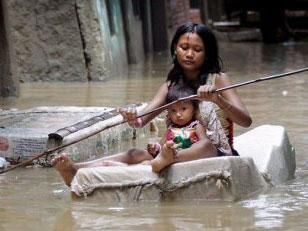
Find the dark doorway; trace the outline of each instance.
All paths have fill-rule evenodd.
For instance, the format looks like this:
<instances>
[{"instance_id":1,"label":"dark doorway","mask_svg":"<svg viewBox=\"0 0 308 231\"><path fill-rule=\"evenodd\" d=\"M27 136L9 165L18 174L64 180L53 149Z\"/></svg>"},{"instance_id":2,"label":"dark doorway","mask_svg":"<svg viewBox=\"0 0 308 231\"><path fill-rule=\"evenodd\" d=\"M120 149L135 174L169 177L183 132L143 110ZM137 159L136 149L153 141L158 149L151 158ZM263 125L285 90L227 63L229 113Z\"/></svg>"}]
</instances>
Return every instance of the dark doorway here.
<instances>
[{"instance_id":1,"label":"dark doorway","mask_svg":"<svg viewBox=\"0 0 308 231\"><path fill-rule=\"evenodd\" d=\"M3 4L1 0L0 3L0 96L9 96L10 94L8 79L9 75L9 59L8 46L6 33L5 26L3 10Z\"/></svg>"},{"instance_id":2,"label":"dark doorway","mask_svg":"<svg viewBox=\"0 0 308 231\"><path fill-rule=\"evenodd\" d=\"M168 49L168 37L167 33L166 16L166 10L165 1L163 0L152 0L151 3L151 10L152 14L151 16L152 20L152 24L153 44L153 50L156 51L162 51Z\"/></svg>"}]
</instances>

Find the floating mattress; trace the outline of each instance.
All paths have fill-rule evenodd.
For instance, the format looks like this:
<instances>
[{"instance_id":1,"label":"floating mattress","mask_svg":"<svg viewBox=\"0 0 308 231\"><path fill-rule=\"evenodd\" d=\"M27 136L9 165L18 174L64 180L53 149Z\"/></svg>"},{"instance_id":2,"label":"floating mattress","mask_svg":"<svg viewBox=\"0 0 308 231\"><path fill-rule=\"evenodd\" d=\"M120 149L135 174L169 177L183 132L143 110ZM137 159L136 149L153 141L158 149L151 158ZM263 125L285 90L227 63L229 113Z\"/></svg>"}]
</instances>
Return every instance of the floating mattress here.
<instances>
[{"instance_id":1,"label":"floating mattress","mask_svg":"<svg viewBox=\"0 0 308 231\"><path fill-rule=\"evenodd\" d=\"M240 157L232 156L203 159L173 164L159 174L152 172L151 166L145 165L121 166L86 168L79 169L72 182L71 186L71 190L75 196L80 197L95 198L99 197L106 201L145 201L149 200L153 201L168 200L224 200L231 201L243 199L257 194L274 185L280 184L294 177L295 167L295 153L294 149L290 143L284 127L271 125L262 125L235 138L234 143L235 149L239 151Z\"/></svg>"}]
</instances>

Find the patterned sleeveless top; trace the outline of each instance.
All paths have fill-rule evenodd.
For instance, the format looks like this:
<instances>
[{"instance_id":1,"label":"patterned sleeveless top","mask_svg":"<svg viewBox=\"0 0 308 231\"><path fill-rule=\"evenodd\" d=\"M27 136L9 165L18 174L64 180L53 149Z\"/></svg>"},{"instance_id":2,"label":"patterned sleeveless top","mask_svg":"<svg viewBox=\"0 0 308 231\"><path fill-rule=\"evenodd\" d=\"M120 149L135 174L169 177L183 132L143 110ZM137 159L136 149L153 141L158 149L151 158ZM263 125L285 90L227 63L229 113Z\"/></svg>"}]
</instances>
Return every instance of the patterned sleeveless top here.
<instances>
[{"instance_id":1,"label":"patterned sleeveless top","mask_svg":"<svg viewBox=\"0 0 308 231\"><path fill-rule=\"evenodd\" d=\"M200 117L200 121L207 127L206 132L207 135L211 141L216 147L219 150L227 155L232 155L231 144L229 141L229 131L228 129L229 123L222 109L221 109L215 104L211 102L205 101L199 102ZM207 84L215 84L216 75L212 74L208 75Z\"/></svg>"},{"instance_id":2,"label":"patterned sleeveless top","mask_svg":"<svg viewBox=\"0 0 308 231\"><path fill-rule=\"evenodd\" d=\"M228 138L229 143L232 148L233 146L233 122L229 119L227 118L226 114L220 107L215 104L214 105L215 111L217 115L223 129ZM209 75L207 80L207 84L214 85L216 80L217 74L212 74L210 75Z\"/></svg>"}]
</instances>

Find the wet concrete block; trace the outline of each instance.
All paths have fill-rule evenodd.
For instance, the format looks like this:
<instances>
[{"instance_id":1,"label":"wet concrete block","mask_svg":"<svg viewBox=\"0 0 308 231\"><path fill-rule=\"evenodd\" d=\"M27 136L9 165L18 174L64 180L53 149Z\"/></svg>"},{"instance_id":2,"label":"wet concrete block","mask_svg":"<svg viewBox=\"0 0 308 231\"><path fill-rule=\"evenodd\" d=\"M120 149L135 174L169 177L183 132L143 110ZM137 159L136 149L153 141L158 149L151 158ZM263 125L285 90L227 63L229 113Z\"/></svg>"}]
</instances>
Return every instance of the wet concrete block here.
<instances>
[{"instance_id":1,"label":"wet concrete block","mask_svg":"<svg viewBox=\"0 0 308 231\"><path fill-rule=\"evenodd\" d=\"M0 128L0 156L15 160L22 160L30 158L46 150L47 144L47 136L46 134L47 130L43 129L16 128Z\"/></svg>"},{"instance_id":2,"label":"wet concrete block","mask_svg":"<svg viewBox=\"0 0 308 231\"><path fill-rule=\"evenodd\" d=\"M5 157L15 161L29 159L45 151L49 148L61 145L61 143L51 145L48 135L58 130L90 119L99 116L104 119L103 122L108 125L103 131L67 148L76 160L83 159L83 160L103 152L104 148L119 141L131 136L133 129L126 124L119 125L112 128L108 127L109 120L114 120L114 117L119 117L114 108L106 107L38 107L25 110L7 111L0 111L0 157ZM84 129L91 135L91 126L97 129L97 123L95 123L75 132L73 137L77 139L82 136ZM113 116L110 116L111 111ZM104 114L109 115L104 117ZM75 140L68 140L70 142Z\"/></svg>"}]
</instances>

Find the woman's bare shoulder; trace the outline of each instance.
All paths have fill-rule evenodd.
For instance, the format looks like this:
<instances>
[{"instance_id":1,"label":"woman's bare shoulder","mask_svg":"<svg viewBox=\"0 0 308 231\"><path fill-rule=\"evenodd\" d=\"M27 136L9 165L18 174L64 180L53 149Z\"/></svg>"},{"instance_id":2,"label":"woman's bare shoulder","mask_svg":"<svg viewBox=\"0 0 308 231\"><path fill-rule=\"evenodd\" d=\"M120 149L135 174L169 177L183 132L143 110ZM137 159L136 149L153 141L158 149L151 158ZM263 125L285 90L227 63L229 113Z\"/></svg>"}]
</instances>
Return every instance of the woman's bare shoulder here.
<instances>
[{"instance_id":1,"label":"woman's bare shoulder","mask_svg":"<svg viewBox=\"0 0 308 231\"><path fill-rule=\"evenodd\" d=\"M165 99L168 92L168 82L165 82L161 84L158 90L153 98L150 103L150 105L153 107L150 109L161 106L165 103Z\"/></svg>"},{"instance_id":2,"label":"woman's bare shoulder","mask_svg":"<svg viewBox=\"0 0 308 231\"><path fill-rule=\"evenodd\" d=\"M168 90L168 87L170 83L169 81L166 81L162 83L159 88L161 90Z\"/></svg>"},{"instance_id":3,"label":"woman's bare shoulder","mask_svg":"<svg viewBox=\"0 0 308 231\"><path fill-rule=\"evenodd\" d=\"M167 82L165 82L161 84L159 88L157 93L160 94L166 95L168 91L168 89L169 83Z\"/></svg>"}]
</instances>

